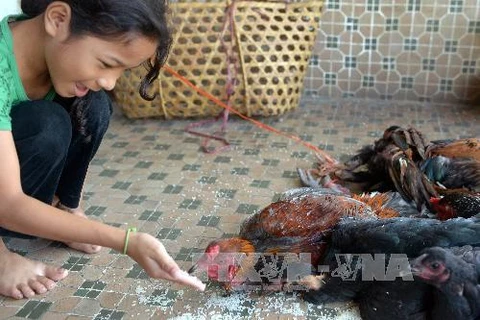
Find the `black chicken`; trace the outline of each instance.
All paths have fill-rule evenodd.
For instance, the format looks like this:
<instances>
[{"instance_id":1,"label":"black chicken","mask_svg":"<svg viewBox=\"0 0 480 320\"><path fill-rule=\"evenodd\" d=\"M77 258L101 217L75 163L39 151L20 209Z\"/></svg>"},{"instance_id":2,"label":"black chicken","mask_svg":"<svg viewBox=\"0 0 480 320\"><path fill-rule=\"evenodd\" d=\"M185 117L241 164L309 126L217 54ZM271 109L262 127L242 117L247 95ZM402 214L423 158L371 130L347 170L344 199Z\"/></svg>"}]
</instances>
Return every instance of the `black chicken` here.
<instances>
[{"instance_id":1,"label":"black chicken","mask_svg":"<svg viewBox=\"0 0 480 320\"><path fill-rule=\"evenodd\" d=\"M419 256L423 249L435 246L446 247L469 245L480 246L480 219L473 218L467 219L459 218L442 221L431 219L405 218L394 218L382 220L364 220L345 218L332 230L329 249L325 256L325 261L330 265L330 272L316 277L310 277L307 286L314 289L304 294L305 300L317 304L341 301L358 301L362 319L429 319L434 299L432 288L429 284L408 277L410 273L408 259ZM375 254L386 254L385 263L379 268L387 274L384 279L362 282L362 278L369 275L366 261Z\"/></svg>"},{"instance_id":2,"label":"black chicken","mask_svg":"<svg viewBox=\"0 0 480 320\"><path fill-rule=\"evenodd\" d=\"M470 192L464 189L457 189L453 190L444 190L438 191L444 195L430 199L431 205L439 220L446 220L451 218L460 217L468 218L473 216L480 215L480 193L476 192Z\"/></svg>"},{"instance_id":3,"label":"black chicken","mask_svg":"<svg viewBox=\"0 0 480 320\"><path fill-rule=\"evenodd\" d=\"M469 246L449 248L434 247L423 250L421 255L411 262L412 271L415 276L425 282L434 286L437 290L433 290L433 298L432 319L473 320L480 318L480 248L474 248Z\"/></svg>"}]
</instances>

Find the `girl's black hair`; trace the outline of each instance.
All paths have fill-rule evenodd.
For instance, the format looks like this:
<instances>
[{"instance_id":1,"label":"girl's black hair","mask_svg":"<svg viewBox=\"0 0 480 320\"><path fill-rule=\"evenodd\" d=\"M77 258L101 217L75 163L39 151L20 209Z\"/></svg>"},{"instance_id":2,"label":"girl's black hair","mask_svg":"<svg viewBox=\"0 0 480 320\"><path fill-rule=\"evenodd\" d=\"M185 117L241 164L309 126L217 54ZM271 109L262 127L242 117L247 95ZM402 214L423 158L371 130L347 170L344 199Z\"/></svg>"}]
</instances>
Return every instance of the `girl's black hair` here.
<instances>
[{"instance_id":1,"label":"girl's black hair","mask_svg":"<svg viewBox=\"0 0 480 320\"><path fill-rule=\"evenodd\" d=\"M70 33L72 37L87 35L109 40L117 38L128 40L130 36L140 35L156 41L158 45L153 62L149 60L145 62L147 73L140 83L139 93L143 99L151 101L156 97L148 95L148 89L159 75L160 69L166 61L172 42L171 31L169 27L167 0L55 0L67 3L71 9ZM20 0L22 12L31 17L41 15L54 0ZM89 103L89 94L83 98L77 98L72 109L80 129L84 127L84 115Z\"/></svg>"}]
</instances>

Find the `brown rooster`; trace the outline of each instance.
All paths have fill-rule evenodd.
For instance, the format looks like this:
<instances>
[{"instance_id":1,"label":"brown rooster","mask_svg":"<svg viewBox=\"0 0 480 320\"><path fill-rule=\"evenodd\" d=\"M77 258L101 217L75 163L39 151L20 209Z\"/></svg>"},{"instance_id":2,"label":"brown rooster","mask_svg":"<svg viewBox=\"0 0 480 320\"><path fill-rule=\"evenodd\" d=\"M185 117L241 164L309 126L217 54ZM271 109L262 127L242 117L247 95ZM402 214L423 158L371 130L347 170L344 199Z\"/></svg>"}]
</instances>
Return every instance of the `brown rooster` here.
<instances>
[{"instance_id":1,"label":"brown rooster","mask_svg":"<svg viewBox=\"0 0 480 320\"><path fill-rule=\"evenodd\" d=\"M454 188L466 188L472 191L480 187L480 139L476 138L453 140L443 140L427 142L421 132L413 128L406 129L396 126L391 126L385 130L383 136L372 144L364 147L346 162L333 164L320 158L317 168L305 171L299 170L300 178L304 185L329 187L338 190L345 190L345 187L355 193L363 192L395 190L401 194L405 200L414 202L420 212L424 207L433 209L429 198L439 198L438 186L449 189ZM312 179L313 175L319 179Z\"/></svg>"},{"instance_id":2,"label":"brown rooster","mask_svg":"<svg viewBox=\"0 0 480 320\"><path fill-rule=\"evenodd\" d=\"M449 140L441 140L433 141L427 146L426 151L426 157L441 156L452 158L471 158L480 161L480 142L478 138L465 138L467 139Z\"/></svg>"},{"instance_id":3,"label":"brown rooster","mask_svg":"<svg viewBox=\"0 0 480 320\"><path fill-rule=\"evenodd\" d=\"M399 215L391 201L394 197L394 193L367 195L351 197L325 189L301 188L288 191L277 201L269 205L243 222L238 237L214 240L207 247L204 254L188 272L192 273L198 269L205 271L211 280L222 282L227 291L239 288L248 280L252 280L252 270L264 269L268 263L278 262L272 268L278 268L282 260L277 258L283 254L298 254L303 253L310 254L313 273L321 262L323 254L327 247L329 231L344 217L373 218L387 218ZM268 261L260 261L258 254L269 255ZM282 287L283 281L278 288Z\"/></svg>"}]
</instances>

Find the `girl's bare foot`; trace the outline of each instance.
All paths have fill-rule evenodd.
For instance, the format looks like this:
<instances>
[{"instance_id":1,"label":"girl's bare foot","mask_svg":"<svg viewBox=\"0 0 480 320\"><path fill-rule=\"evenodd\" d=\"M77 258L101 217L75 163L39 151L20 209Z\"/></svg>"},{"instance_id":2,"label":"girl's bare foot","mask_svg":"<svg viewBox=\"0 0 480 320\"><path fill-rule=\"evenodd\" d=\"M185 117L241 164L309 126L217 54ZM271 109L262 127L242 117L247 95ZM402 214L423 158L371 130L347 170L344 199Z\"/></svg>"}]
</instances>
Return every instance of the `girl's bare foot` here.
<instances>
[{"instance_id":1,"label":"girl's bare foot","mask_svg":"<svg viewBox=\"0 0 480 320\"><path fill-rule=\"evenodd\" d=\"M15 299L30 298L38 294L44 293L54 288L57 281L61 280L67 276L68 271L64 269L46 265L40 262L30 260L23 257L6 249L3 244L0 247L0 295L10 297Z\"/></svg>"},{"instance_id":2,"label":"girl's bare foot","mask_svg":"<svg viewBox=\"0 0 480 320\"><path fill-rule=\"evenodd\" d=\"M85 243L69 242L65 242L66 245L76 250L91 254L96 253L100 251L102 247L97 245L93 245ZM57 200L56 207L58 208L83 218L87 219L87 217L84 212L80 207L75 209L69 208L65 206Z\"/></svg>"}]
</instances>

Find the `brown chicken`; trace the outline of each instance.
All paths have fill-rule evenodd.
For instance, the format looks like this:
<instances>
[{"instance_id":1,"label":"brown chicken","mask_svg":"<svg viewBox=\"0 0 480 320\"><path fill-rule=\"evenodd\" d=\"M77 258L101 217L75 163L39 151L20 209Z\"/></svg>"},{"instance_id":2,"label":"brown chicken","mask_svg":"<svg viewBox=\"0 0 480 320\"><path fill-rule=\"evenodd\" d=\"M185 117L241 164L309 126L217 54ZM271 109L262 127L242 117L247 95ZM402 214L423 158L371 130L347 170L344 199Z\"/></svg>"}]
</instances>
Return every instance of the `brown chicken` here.
<instances>
[{"instance_id":1,"label":"brown chicken","mask_svg":"<svg viewBox=\"0 0 480 320\"><path fill-rule=\"evenodd\" d=\"M480 140L477 138L465 138L467 139L449 140L441 140L433 141L427 146L425 154L427 158L435 156L442 156L450 158L470 158L480 162Z\"/></svg>"},{"instance_id":2,"label":"brown chicken","mask_svg":"<svg viewBox=\"0 0 480 320\"><path fill-rule=\"evenodd\" d=\"M330 230L344 217L375 218L387 218L399 215L392 202L394 194L379 194L350 197L327 189L299 188L288 191L277 201L269 205L242 223L238 237L214 240L207 247L204 254L190 270L190 274L198 269L205 271L210 279L222 283L227 290L238 289L244 284L261 280L257 271L265 269L269 265L270 269L281 269L282 261L282 255L303 253L310 254L311 273L316 273L316 268L321 262L323 254L326 249ZM265 277L260 281L277 283L280 290L285 283L280 273L279 278Z\"/></svg>"}]
</instances>

